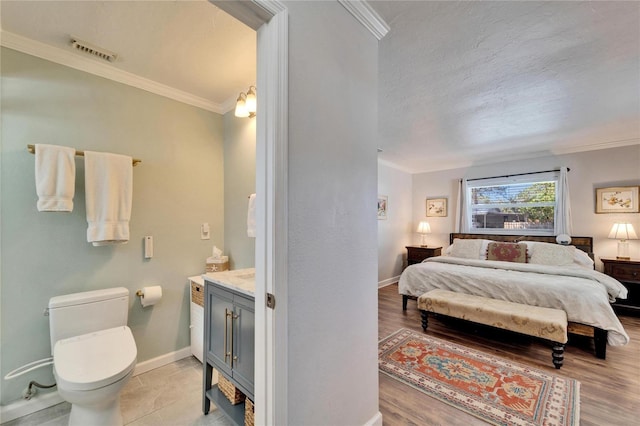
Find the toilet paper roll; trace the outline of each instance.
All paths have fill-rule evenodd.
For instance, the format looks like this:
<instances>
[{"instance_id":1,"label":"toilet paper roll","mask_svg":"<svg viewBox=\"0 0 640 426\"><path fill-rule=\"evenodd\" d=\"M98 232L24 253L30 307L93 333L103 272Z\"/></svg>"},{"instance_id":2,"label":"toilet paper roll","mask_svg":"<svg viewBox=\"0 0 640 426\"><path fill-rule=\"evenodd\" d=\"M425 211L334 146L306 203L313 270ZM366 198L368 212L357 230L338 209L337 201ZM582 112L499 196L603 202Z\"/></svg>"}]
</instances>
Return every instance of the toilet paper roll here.
<instances>
[{"instance_id":1,"label":"toilet paper roll","mask_svg":"<svg viewBox=\"0 0 640 426\"><path fill-rule=\"evenodd\" d=\"M152 286L148 287L143 287L141 299L141 303L143 307L152 306L156 304L162 297L162 290L161 286Z\"/></svg>"}]
</instances>

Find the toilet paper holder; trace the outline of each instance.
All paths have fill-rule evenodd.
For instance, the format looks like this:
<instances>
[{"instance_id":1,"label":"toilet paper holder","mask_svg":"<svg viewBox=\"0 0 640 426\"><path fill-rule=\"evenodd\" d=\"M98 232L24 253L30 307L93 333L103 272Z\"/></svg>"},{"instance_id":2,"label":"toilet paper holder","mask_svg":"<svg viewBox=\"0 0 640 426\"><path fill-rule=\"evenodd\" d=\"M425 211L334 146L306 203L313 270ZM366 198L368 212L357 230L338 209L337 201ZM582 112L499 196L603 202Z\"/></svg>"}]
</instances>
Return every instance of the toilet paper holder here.
<instances>
[{"instance_id":1,"label":"toilet paper holder","mask_svg":"<svg viewBox=\"0 0 640 426\"><path fill-rule=\"evenodd\" d=\"M144 287L141 289L137 290L136 295L140 297L140 301L143 307L152 306L159 302L162 297L162 290L161 286L151 286L149 287Z\"/></svg>"}]
</instances>

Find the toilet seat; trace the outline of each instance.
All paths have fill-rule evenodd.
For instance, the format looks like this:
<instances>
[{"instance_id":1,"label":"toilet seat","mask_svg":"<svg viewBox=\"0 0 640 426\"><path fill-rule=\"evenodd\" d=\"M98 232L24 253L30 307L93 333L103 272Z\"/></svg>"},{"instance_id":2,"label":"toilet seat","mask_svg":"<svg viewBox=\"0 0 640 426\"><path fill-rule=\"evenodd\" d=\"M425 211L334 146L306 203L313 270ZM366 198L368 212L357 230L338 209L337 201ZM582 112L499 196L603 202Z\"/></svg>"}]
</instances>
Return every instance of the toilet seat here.
<instances>
[{"instance_id":1,"label":"toilet seat","mask_svg":"<svg viewBox=\"0 0 640 426\"><path fill-rule=\"evenodd\" d=\"M60 340L54 346L54 373L59 387L68 390L84 391L97 389L116 382L126 376L136 365L137 349L130 328L125 326L108 329Z\"/></svg>"}]
</instances>

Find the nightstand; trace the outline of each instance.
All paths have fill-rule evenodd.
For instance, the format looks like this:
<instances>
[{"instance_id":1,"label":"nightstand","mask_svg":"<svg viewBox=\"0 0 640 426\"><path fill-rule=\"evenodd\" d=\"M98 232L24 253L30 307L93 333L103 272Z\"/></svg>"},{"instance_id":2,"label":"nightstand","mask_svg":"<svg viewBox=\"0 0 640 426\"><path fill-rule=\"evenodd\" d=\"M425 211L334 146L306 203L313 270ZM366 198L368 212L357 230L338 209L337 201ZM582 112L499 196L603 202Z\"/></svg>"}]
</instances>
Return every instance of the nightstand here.
<instances>
[{"instance_id":1,"label":"nightstand","mask_svg":"<svg viewBox=\"0 0 640 426\"><path fill-rule=\"evenodd\" d=\"M640 260L625 260L610 258L600 258L604 266L604 273L620 281L628 290L628 294L627 299L618 299L612 306L640 313Z\"/></svg>"},{"instance_id":2,"label":"nightstand","mask_svg":"<svg viewBox=\"0 0 640 426\"><path fill-rule=\"evenodd\" d=\"M442 247L413 246L406 246L407 252L407 266L413 264L422 262L424 259L441 255Z\"/></svg>"},{"instance_id":3,"label":"nightstand","mask_svg":"<svg viewBox=\"0 0 640 426\"><path fill-rule=\"evenodd\" d=\"M440 256L442 251L442 247L413 246L406 246L407 252L407 266L414 264L420 263L425 259L432 257ZM409 298L414 299L418 298L406 295L402 295L403 299L403 311L406 311L407 307L407 302Z\"/></svg>"}]
</instances>

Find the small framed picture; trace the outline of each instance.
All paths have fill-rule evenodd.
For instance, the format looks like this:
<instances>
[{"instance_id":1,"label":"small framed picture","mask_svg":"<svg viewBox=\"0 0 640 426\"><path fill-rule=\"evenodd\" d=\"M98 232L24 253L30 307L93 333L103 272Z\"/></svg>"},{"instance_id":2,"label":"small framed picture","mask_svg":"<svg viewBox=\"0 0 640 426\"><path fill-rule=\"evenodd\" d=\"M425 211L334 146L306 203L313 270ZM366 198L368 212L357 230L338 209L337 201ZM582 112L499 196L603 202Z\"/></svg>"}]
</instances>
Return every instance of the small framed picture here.
<instances>
[{"instance_id":1,"label":"small framed picture","mask_svg":"<svg viewBox=\"0 0 640 426\"><path fill-rule=\"evenodd\" d=\"M388 197L383 195L378 195L378 215L377 213L378 220L385 220L387 219Z\"/></svg>"},{"instance_id":2,"label":"small framed picture","mask_svg":"<svg viewBox=\"0 0 640 426\"><path fill-rule=\"evenodd\" d=\"M640 186L631 186L627 187L619 187L597 188L596 191L596 213L636 213L640 212L639 205L639 192Z\"/></svg>"},{"instance_id":3,"label":"small framed picture","mask_svg":"<svg viewBox=\"0 0 640 426\"><path fill-rule=\"evenodd\" d=\"M447 198L435 198L433 199L426 199L426 217L447 217Z\"/></svg>"}]
</instances>

